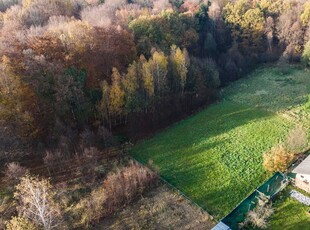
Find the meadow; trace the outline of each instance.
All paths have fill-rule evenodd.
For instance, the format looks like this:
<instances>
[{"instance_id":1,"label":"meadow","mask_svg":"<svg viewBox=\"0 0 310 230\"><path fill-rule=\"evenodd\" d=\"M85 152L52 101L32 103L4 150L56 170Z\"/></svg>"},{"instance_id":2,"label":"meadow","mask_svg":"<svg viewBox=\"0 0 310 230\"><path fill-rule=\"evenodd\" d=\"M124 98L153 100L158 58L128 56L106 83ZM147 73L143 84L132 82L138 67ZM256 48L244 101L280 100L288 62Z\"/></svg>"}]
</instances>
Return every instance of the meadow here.
<instances>
[{"instance_id":1,"label":"meadow","mask_svg":"<svg viewBox=\"0 0 310 230\"><path fill-rule=\"evenodd\" d=\"M224 217L243 199L270 176L262 167L263 153L279 142L285 140L287 134L296 124L301 123L307 128L309 124L309 112L308 103L310 81L308 70L300 67L291 67L289 73L285 75L276 67L261 67L245 78L238 81L223 89L221 93L221 99L218 103L211 106L201 112L173 125L164 131L147 140L142 141L132 148L130 152L137 160L145 164L151 161L159 170L162 177L183 192L217 219Z\"/></svg>"}]
</instances>

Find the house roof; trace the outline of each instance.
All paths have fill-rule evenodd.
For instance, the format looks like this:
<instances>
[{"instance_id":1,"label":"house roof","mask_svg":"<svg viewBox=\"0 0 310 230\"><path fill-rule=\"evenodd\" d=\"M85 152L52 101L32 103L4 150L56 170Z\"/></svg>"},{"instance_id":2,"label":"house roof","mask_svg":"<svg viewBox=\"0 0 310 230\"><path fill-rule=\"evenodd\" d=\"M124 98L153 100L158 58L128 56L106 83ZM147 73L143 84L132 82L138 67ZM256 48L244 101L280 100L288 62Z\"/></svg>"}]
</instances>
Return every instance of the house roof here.
<instances>
[{"instance_id":1,"label":"house roof","mask_svg":"<svg viewBox=\"0 0 310 230\"><path fill-rule=\"evenodd\" d=\"M298 174L303 174L310 175L310 154L306 159L299 164L292 172Z\"/></svg>"}]
</instances>

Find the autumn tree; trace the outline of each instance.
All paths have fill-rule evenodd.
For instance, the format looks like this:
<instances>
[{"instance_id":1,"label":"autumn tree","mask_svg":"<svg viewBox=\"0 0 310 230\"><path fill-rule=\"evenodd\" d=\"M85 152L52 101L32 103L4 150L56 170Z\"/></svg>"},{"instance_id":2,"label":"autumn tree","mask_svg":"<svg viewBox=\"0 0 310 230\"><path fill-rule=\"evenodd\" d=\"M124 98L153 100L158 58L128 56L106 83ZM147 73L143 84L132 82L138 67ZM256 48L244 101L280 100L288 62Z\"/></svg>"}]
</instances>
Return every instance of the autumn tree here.
<instances>
[{"instance_id":1,"label":"autumn tree","mask_svg":"<svg viewBox=\"0 0 310 230\"><path fill-rule=\"evenodd\" d=\"M4 56L0 65L1 70L0 85L0 122L5 122L7 127L8 125L15 135L19 136L24 139L28 140L32 140L36 137L38 133L38 129L36 119L37 110L36 101L36 97L34 93L30 87L26 83L22 81L21 77L15 74L12 69L10 59Z\"/></svg>"},{"instance_id":2,"label":"autumn tree","mask_svg":"<svg viewBox=\"0 0 310 230\"><path fill-rule=\"evenodd\" d=\"M300 16L301 22L302 20L303 25L307 25L310 21L310 2L305 2L303 6L303 11L301 15Z\"/></svg>"},{"instance_id":3,"label":"autumn tree","mask_svg":"<svg viewBox=\"0 0 310 230\"><path fill-rule=\"evenodd\" d=\"M277 25L278 37L279 38L281 43L285 45L284 56L289 60L299 60L300 57L302 52L302 47L304 43L304 33L302 24L299 17L297 17L301 14L297 8L293 8L284 13L279 17Z\"/></svg>"},{"instance_id":4,"label":"autumn tree","mask_svg":"<svg viewBox=\"0 0 310 230\"><path fill-rule=\"evenodd\" d=\"M265 153L264 154L264 160L263 164L266 170L271 172L275 172L278 171L282 172L286 171L288 166L291 164L295 157L295 154L291 152L289 152L283 145L279 145L272 148L271 149L271 150Z\"/></svg>"},{"instance_id":5,"label":"autumn tree","mask_svg":"<svg viewBox=\"0 0 310 230\"><path fill-rule=\"evenodd\" d=\"M133 32L135 37L138 53L140 55L142 54L149 58L150 54L150 48L154 47L157 49L162 50L165 54L169 53L170 46L174 44L181 48L185 48L189 47L195 43L198 39L198 35L195 29L196 29L195 18L185 14L180 14L172 10L167 10L157 15L147 16L142 16L130 22L129 27ZM149 49L145 49L146 46Z\"/></svg>"},{"instance_id":6,"label":"autumn tree","mask_svg":"<svg viewBox=\"0 0 310 230\"><path fill-rule=\"evenodd\" d=\"M143 55L142 55L139 60L139 64L141 73L141 79L142 77L144 95L146 103L148 104L150 100L154 95L154 81L150 62L147 61Z\"/></svg>"},{"instance_id":7,"label":"autumn tree","mask_svg":"<svg viewBox=\"0 0 310 230\"><path fill-rule=\"evenodd\" d=\"M22 3L22 18L23 24L24 24L29 27L32 26L37 25L35 26L47 24L46 23L51 16L60 15L69 16L73 16L79 13L79 9L80 5L75 3L78 3L74 1L68 1L56 0L52 1L46 0L23 0Z\"/></svg>"},{"instance_id":8,"label":"autumn tree","mask_svg":"<svg viewBox=\"0 0 310 230\"><path fill-rule=\"evenodd\" d=\"M304 49L302 57L303 62L307 65L310 65L310 41L308 41L305 46Z\"/></svg>"},{"instance_id":9,"label":"autumn tree","mask_svg":"<svg viewBox=\"0 0 310 230\"><path fill-rule=\"evenodd\" d=\"M69 123L72 122L77 122L78 124L82 124L87 121L90 115L91 105L90 101L84 91L85 84L86 78L86 74L84 71L75 69L76 68L70 68L65 71L64 74L61 74L55 77L55 110L57 115L65 121Z\"/></svg>"},{"instance_id":10,"label":"autumn tree","mask_svg":"<svg viewBox=\"0 0 310 230\"><path fill-rule=\"evenodd\" d=\"M154 91L156 96L163 96L168 90L167 80L168 68L168 59L163 52L154 50L152 57L149 61L152 72L153 79L154 83Z\"/></svg>"},{"instance_id":11,"label":"autumn tree","mask_svg":"<svg viewBox=\"0 0 310 230\"><path fill-rule=\"evenodd\" d=\"M122 83L122 77L119 72L116 68L113 68L112 74L111 79L112 77L112 84L110 90L110 101L109 106L111 114L115 119L115 124L117 118L121 118L124 114L125 98L125 94Z\"/></svg>"},{"instance_id":12,"label":"autumn tree","mask_svg":"<svg viewBox=\"0 0 310 230\"><path fill-rule=\"evenodd\" d=\"M244 53L251 54L252 51L257 52L262 51L264 47L263 45L264 33L264 27L265 21L263 12L260 9L253 6L251 1L247 0L239 0L234 3L230 2L225 6L224 11L224 17L227 24L231 27L232 31L232 38L240 43L240 47Z\"/></svg>"},{"instance_id":13,"label":"autumn tree","mask_svg":"<svg viewBox=\"0 0 310 230\"><path fill-rule=\"evenodd\" d=\"M171 47L170 56L171 66L172 64L173 74L175 79L174 80L177 86L177 87L174 88L178 88L182 95L183 94L187 79L187 76L189 64L189 59L188 54L186 49L182 50L174 45L172 46Z\"/></svg>"},{"instance_id":14,"label":"autumn tree","mask_svg":"<svg viewBox=\"0 0 310 230\"><path fill-rule=\"evenodd\" d=\"M102 83L101 90L102 95L100 100L97 105L97 109L104 122L105 122L109 123L109 127L111 128L111 124L109 108L110 96L110 87L108 83L104 80Z\"/></svg>"},{"instance_id":15,"label":"autumn tree","mask_svg":"<svg viewBox=\"0 0 310 230\"><path fill-rule=\"evenodd\" d=\"M209 93L210 90L219 87L221 82L220 81L218 69L215 62L211 59L200 59L193 57L191 57L191 65L189 69L189 79L188 79L191 90L195 91L196 92L198 96L204 96Z\"/></svg>"},{"instance_id":16,"label":"autumn tree","mask_svg":"<svg viewBox=\"0 0 310 230\"><path fill-rule=\"evenodd\" d=\"M117 68L120 72L125 72L127 66L132 63L136 55L136 49L134 41L133 35L127 31L123 29L115 27L111 27L107 28L95 28L94 41L93 47L91 48L90 52L85 53L81 58L82 61L81 66L87 70L88 74L88 78L93 78L97 83L89 85L96 88L102 80L110 81L111 71L113 67Z\"/></svg>"},{"instance_id":17,"label":"autumn tree","mask_svg":"<svg viewBox=\"0 0 310 230\"><path fill-rule=\"evenodd\" d=\"M16 187L16 191L14 195L18 202L18 206L17 209L20 216L27 218L32 221L37 225L42 227L47 230L59 228L60 224L61 215L60 210L54 199L55 194L49 181L44 179L41 180L36 177L32 177L28 175L22 178L21 177L21 182Z\"/></svg>"},{"instance_id":18,"label":"autumn tree","mask_svg":"<svg viewBox=\"0 0 310 230\"><path fill-rule=\"evenodd\" d=\"M268 45L268 51L271 53L273 49L273 44L275 33L275 26L274 19L272 17L268 17L266 20L265 29L265 34L267 39Z\"/></svg>"},{"instance_id":19,"label":"autumn tree","mask_svg":"<svg viewBox=\"0 0 310 230\"><path fill-rule=\"evenodd\" d=\"M125 92L125 107L127 112L130 112L139 111L141 107L141 100L140 95L138 91L139 91L140 83L139 85L140 79L139 66L137 62L134 61L127 69L127 73L124 78L123 80L123 84Z\"/></svg>"}]
</instances>

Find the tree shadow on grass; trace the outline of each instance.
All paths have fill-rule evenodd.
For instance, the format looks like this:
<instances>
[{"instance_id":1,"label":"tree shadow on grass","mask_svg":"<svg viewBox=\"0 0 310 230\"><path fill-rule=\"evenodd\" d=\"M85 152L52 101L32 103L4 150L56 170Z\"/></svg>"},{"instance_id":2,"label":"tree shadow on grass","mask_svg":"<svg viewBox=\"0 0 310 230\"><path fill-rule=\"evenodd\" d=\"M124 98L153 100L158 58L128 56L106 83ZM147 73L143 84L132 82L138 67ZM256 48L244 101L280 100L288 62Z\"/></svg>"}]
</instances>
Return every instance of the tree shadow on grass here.
<instances>
[{"instance_id":1,"label":"tree shadow on grass","mask_svg":"<svg viewBox=\"0 0 310 230\"><path fill-rule=\"evenodd\" d=\"M244 106L229 102L225 102L212 106L206 110L175 125L171 128L138 146L133 149L131 154L144 164L153 159L154 164L159 167L161 176L171 184L179 189L204 208L217 217L222 217L226 214L238 203L258 185L253 185L253 181L248 181L243 178L238 179L229 167L222 162L221 153L215 149L219 146L223 146L228 140L222 135L238 127L264 119L272 118L274 114L257 109Z\"/></svg>"}]
</instances>

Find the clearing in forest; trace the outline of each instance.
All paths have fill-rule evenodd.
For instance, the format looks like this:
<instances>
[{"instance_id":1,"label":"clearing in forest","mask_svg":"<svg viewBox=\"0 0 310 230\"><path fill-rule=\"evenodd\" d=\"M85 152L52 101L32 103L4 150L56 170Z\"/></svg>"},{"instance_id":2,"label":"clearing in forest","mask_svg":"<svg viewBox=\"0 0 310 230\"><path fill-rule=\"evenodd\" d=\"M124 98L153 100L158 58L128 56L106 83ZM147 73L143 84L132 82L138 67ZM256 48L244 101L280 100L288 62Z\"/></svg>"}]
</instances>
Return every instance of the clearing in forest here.
<instances>
[{"instance_id":1,"label":"clearing in forest","mask_svg":"<svg viewBox=\"0 0 310 230\"><path fill-rule=\"evenodd\" d=\"M270 176L262 166L263 159L262 155L275 144L285 139L287 134L298 122L309 128L309 99L310 75L309 70L298 67L292 67L288 73L283 75L277 67L262 67L245 78L233 83L222 90L220 102L209 107L203 111L176 124L152 138L139 143L131 150L131 154L139 161L146 164L151 160L159 168L161 176L196 202L216 218L220 219L230 212L235 206Z\"/></svg>"}]
</instances>

